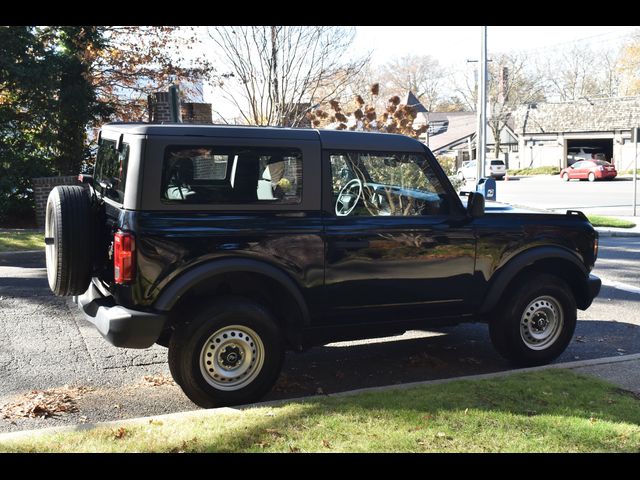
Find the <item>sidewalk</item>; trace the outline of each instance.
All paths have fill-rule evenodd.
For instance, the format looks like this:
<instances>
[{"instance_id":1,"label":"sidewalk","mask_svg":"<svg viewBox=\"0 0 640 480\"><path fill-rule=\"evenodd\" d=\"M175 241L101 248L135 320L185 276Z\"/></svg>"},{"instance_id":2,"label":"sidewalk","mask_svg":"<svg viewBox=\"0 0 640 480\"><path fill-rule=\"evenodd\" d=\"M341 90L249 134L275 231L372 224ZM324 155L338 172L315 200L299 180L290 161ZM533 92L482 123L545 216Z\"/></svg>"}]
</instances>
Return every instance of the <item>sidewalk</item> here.
<instances>
[{"instance_id":1,"label":"sidewalk","mask_svg":"<svg viewBox=\"0 0 640 480\"><path fill-rule=\"evenodd\" d=\"M580 374L593 376L609 382L624 390L632 392L640 399L640 354L628 355L581 361L553 364L537 367L511 370L493 373L435 380L361 389L326 395L330 397L345 397L367 392L379 392L393 390L399 391L416 387L446 383L463 380L479 380L506 376L520 373L538 371L548 369L570 369ZM86 430L101 427L124 427L174 419L198 418L203 420L212 417L250 408L270 406L274 407L293 401L287 399L265 402L261 402L232 408L226 407L211 409L206 409L131 419L80 425L21 431L0 434L0 442L31 436L59 432ZM318 397L312 396L293 399L297 402L302 402Z\"/></svg>"}]
</instances>

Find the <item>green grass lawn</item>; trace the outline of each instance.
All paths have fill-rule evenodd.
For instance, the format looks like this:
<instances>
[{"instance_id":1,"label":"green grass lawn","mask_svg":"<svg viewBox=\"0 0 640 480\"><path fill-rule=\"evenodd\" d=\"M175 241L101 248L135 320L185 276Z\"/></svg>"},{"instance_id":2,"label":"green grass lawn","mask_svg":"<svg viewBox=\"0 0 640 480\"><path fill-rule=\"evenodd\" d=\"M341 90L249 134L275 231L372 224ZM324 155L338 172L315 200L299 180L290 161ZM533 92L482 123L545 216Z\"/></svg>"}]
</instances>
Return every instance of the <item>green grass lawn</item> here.
<instances>
[{"instance_id":1,"label":"green grass lawn","mask_svg":"<svg viewBox=\"0 0 640 480\"><path fill-rule=\"evenodd\" d=\"M627 228L631 228L635 227L635 223L630 221L609 217L604 216L588 215L588 218L594 227L608 227Z\"/></svg>"},{"instance_id":2,"label":"green grass lawn","mask_svg":"<svg viewBox=\"0 0 640 480\"><path fill-rule=\"evenodd\" d=\"M0 442L1 452L636 452L640 452L640 399L603 381L579 375L567 370L546 370L478 381L460 381L405 390L398 390L336 398L322 397L304 402L292 402L282 406L254 408L207 417L178 420L151 420L143 425L99 428Z\"/></svg>"},{"instance_id":3,"label":"green grass lawn","mask_svg":"<svg viewBox=\"0 0 640 480\"><path fill-rule=\"evenodd\" d=\"M44 249L44 233L41 231L12 231L0 230L0 252L27 250L33 250Z\"/></svg>"}]
</instances>

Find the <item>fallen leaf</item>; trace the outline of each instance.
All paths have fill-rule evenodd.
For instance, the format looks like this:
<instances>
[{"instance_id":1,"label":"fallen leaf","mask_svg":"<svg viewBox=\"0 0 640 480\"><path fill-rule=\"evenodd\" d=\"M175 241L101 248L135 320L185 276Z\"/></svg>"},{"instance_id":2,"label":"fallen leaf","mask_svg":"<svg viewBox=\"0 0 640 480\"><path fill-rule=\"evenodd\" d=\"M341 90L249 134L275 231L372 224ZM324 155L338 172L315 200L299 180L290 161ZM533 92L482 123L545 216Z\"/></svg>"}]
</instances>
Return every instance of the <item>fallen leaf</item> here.
<instances>
[{"instance_id":1,"label":"fallen leaf","mask_svg":"<svg viewBox=\"0 0 640 480\"><path fill-rule=\"evenodd\" d=\"M265 432L270 434L275 438L279 438L283 436L284 435L277 430L275 429L266 429Z\"/></svg>"},{"instance_id":2,"label":"fallen leaf","mask_svg":"<svg viewBox=\"0 0 640 480\"><path fill-rule=\"evenodd\" d=\"M171 378L161 374L154 375L148 375L143 377L144 381L143 383L151 386L176 385L175 381Z\"/></svg>"},{"instance_id":3,"label":"fallen leaf","mask_svg":"<svg viewBox=\"0 0 640 480\"><path fill-rule=\"evenodd\" d=\"M289 451L292 453L299 453L300 451L301 450L297 447L290 445L289 446Z\"/></svg>"},{"instance_id":4,"label":"fallen leaf","mask_svg":"<svg viewBox=\"0 0 640 480\"><path fill-rule=\"evenodd\" d=\"M115 439L120 439L124 438L127 433L127 430L123 427L118 428L118 429L113 431L113 435Z\"/></svg>"},{"instance_id":5,"label":"fallen leaf","mask_svg":"<svg viewBox=\"0 0 640 480\"><path fill-rule=\"evenodd\" d=\"M326 448L329 448L330 450L331 446L330 444L327 440L323 439L322 441L322 445Z\"/></svg>"},{"instance_id":6,"label":"fallen leaf","mask_svg":"<svg viewBox=\"0 0 640 480\"><path fill-rule=\"evenodd\" d=\"M70 387L65 385L64 387L53 388L42 391L34 390L0 406L0 418L8 419L17 418L47 418L55 416L58 414L78 412L76 401L92 389L85 387Z\"/></svg>"}]
</instances>

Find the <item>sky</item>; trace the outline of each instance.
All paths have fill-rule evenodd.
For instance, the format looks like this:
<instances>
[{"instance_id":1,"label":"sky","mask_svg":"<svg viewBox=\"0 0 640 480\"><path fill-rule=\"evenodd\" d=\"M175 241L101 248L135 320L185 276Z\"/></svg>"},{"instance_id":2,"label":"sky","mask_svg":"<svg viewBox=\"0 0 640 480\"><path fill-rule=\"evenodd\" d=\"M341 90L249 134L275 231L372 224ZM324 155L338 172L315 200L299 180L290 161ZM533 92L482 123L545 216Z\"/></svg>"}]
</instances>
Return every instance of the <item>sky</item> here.
<instances>
[{"instance_id":1,"label":"sky","mask_svg":"<svg viewBox=\"0 0 640 480\"><path fill-rule=\"evenodd\" d=\"M382 64L396 57L411 54L434 56L443 66L453 66L464 63L469 59L478 59L480 50L481 30L479 26L358 26L356 30L356 36L352 49L356 52L366 52L372 50L372 64ZM505 53L511 51L527 51L533 56L543 55L559 47L569 46L571 43L582 44L588 43L594 46L616 46L629 34L640 27L636 26L487 26L487 46L489 53Z\"/></svg>"},{"instance_id":2,"label":"sky","mask_svg":"<svg viewBox=\"0 0 640 480\"><path fill-rule=\"evenodd\" d=\"M358 56L370 53L373 66L384 64L390 60L410 54L421 55L429 55L436 58L443 67L464 68L468 60L479 59L480 52L481 30L479 26L357 26L355 39L351 51L351 55ZM619 47L626 37L634 31L640 29L640 26L487 26L487 45L489 59L492 53L505 53L513 51L525 51L532 59L546 56L559 48L569 47L573 44L612 48ZM213 104L214 109L225 116L232 117L235 109L219 97L212 88L205 88L205 101Z\"/></svg>"}]
</instances>

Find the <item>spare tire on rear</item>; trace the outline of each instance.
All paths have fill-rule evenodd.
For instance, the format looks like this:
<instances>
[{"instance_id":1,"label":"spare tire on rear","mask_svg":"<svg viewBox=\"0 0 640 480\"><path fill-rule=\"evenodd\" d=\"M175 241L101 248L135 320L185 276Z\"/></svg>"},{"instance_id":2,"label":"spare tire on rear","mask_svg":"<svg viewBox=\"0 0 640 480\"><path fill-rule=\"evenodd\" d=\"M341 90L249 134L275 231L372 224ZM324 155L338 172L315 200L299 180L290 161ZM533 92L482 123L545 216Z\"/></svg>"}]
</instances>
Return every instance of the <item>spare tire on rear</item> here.
<instances>
[{"instance_id":1,"label":"spare tire on rear","mask_svg":"<svg viewBox=\"0 0 640 480\"><path fill-rule=\"evenodd\" d=\"M90 283L93 259L91 253L94 247L93 220L91 213L91 200L88 192L83 186L56 186L49 194L46 210L45 225L45 243L47 275L50 288L58 296L80 295L86 291Z\"/></svg>"}]
</instances>

